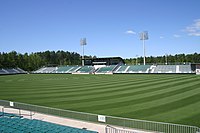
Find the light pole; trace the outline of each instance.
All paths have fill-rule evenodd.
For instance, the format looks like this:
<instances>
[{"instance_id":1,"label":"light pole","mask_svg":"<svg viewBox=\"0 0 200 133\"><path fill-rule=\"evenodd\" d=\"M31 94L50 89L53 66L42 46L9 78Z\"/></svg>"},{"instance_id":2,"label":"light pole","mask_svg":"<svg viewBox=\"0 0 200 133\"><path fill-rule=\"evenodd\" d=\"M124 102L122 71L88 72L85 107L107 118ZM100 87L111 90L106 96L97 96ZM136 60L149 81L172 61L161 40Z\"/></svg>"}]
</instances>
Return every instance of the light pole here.
<instances>
[{"instance_id":1,"label":"light pole","mask_svg":"<svg viewBox=\"0 0 200 133\"><path fill-rule=\"evenodd\" d=\"M82 47L82 53L83 51L82 56L82 66L84 66L84 45L88 44L86 42L86 38L81 38L80 43L80 44Z\"/></svg>"},{"instance_id":2,"label":"light pole","mask_svg":"<svg viewBox=\"0 0 200 133\"><path fill-rule=\"evenodd\" d=\"M138 55L136 55L136 65L138 65Z\"/></svg>"},{"instance_id":3,"label":"light pole","mask_svg":"<svg viewBox=\"0 0 200 133\"><path fill-rule=\"evenodd\" d=\"M140 33L140 40L142 40L143 44L143 55L144 65L146 65L145 56L145 51L146 53L145 48L145 40L148 40L148 32L146 31L144 31Z\"/></svg>"},{"instance_id":4,"label":"light pole","mask_svg":"<svg viewBox=\"0 0 200 133\"><path fill-rule=\"evenodd\" d=\"M165 64L168 65L168 59L167 58L168 54L165 54L165 62L166 60Z\"/></svg>"}]
</instances>

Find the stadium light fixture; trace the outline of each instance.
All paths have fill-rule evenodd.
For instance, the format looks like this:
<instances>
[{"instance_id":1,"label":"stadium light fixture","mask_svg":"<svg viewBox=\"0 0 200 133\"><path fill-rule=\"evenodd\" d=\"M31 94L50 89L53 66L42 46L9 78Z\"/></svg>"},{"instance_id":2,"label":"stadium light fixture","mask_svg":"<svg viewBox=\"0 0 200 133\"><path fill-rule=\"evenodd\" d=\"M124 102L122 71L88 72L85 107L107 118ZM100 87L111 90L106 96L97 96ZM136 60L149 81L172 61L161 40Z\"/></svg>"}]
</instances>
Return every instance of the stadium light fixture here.
<instances>
[{"instance_id":1,"label":"stadium light fixture","mask_svg":"<svg viewBox=\"0 0 200 133\"><path fill-rule=\"evenodd\" d=\"M143 44L143 55L144 65L146 65L145 56L145 51L146 53L145 48L145 40L148 40L148 32L146 31L144 31L140 33L140 40L142 40Z\"/></svg>"},{"instance_id":2,"label":"stadium light fixture","mask_svg":"<svg viewBox=\"0 0 200 133\"><path fill-rule=\"evenodd\" d=\"M81 38L80 43L80 44L82 47L82 53L83 51L82 56L82 66L84 66L84 45L88 44L86 42L86 38Z\"/></svg>"}]
</instances>

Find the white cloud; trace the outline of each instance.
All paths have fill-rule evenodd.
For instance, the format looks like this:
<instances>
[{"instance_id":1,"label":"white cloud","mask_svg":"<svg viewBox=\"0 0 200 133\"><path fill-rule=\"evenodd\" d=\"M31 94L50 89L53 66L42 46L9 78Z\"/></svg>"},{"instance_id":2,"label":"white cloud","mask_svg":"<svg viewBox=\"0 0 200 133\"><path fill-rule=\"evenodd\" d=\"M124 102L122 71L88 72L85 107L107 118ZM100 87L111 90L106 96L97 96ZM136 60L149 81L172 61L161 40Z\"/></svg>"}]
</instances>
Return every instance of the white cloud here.
<instances>
[{"instance_id":1,"label":"white cloud","mask_svg":"<svg viewBox=\"0 0 200 133\"><path fill-rule=\"evenodd\" d=\"M177 34L174 34L173 37L178 38L182 37L181 36Z\"/></svg>"},{"instance_id":2,"label":"white cloud","mask_svg":"<svg viewBox=\"0 0 200 133\"><path fill-rule=\"evenodd\" d=\"M187 35L194 36L200 36L200 19L197 19L193 21L195 22L191 25L186 27L184 31L185 31L189 34Z\"/></svg>"},{"instance_id":3,"label":"white cloud","mask_svg":"<svg viewBox=\"0 0 200 133\"><path fill-rule=\"evenodd\" d=\"M137 33L132 30L128 30L124 33L129 34L135 34Z\"/></svg>"},{"instance_id":4,"label":"white cloud","mask_svg":"<svg viewBox=\"0 0 200 133\"><path fill-rule=\"evenodd\" d=\"M162 39L165 37L161 36L158 38Z\"/></svg>"}]
</instances>

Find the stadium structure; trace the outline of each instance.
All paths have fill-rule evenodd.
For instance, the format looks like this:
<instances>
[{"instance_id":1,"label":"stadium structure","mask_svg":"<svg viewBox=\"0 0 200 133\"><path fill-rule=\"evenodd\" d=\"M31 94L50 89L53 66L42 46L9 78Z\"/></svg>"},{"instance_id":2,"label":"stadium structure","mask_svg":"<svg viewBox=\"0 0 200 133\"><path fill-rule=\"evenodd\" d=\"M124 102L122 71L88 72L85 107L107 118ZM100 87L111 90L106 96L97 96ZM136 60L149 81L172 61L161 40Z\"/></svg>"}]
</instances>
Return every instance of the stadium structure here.
<instances>
[{"instance_id":1,"label":"stadium structure","mask_svg":"<svg viewBox=\"0 0 200 133\"><path fill-rule=\"evenodd\" d=\"M64 125L56 124L49 122L44 121L40 119L32 119L35 113L38 113L56 116L63 117L71 119L103 125L105 130L101 133L166 133L200 133L200 127L176 124L135 119L133 119L118 117L88 113L79 112L68 110L47 107L34 105L11 101L4 100L0 100L0 132L6 133L17 132L26 132L31 133L38 132L45 133L43 132L54 133L56 132L61 133L96 133L101 131L82 128L82 129ZM200 74L200 63L195 63L180 65L159 65L155 64L149 65L126 65L124 61L121 57L108 57L106 58L102 58L84 59L84 66L65 66L43 67L31 73L34 73L34 75L41 74L93 74L144 74L180 74ZM27 72L19 68L15 68L11 69L0 69L0 75L27 74ZM26 79L19 79L19 83ZM21 113L25 111L25 114Z\"/></svg>"},{"instance_id":2,"label":"stadium structure","mask_svg":"<svg viewBox=\"0 0 200 133\"><path fill-rule=\"evenodd\" d=\"M87 59L86 58L84 66L66 66L50 67L46 67L40 68L40 69L33 72L34 73L59 73L78 74L131 74L135 73L150 74L156 74L160 73L167 74L199 74L199 72L200 64L196 63L197 64L177 65L130 65L126 65L124 61L121 57L109 57L105 58L101 58Z\"/></svg>"},{"instance_id":3,"label":"stadium structure","mask_svg":"<svg viewBox=\"0 0 200 133\"><path fill-rule=\"evenodd\" d=\"M8 69L0 69L0 75L4 75L15 74L27 74L27 72L19 68L8 68L10 69L6 68Z\"/></svg>"}]
</instances>

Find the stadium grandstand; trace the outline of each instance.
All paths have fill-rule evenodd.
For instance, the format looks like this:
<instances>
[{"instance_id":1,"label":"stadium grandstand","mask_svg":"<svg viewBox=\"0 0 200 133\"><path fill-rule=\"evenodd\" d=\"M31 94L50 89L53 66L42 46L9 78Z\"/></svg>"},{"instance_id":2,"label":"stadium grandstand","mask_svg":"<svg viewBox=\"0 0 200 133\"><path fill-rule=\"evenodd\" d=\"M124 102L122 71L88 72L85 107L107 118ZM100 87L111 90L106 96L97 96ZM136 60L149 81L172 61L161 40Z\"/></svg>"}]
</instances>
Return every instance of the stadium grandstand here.
<instances>
[{"instance_id":1,"label":"stadium grandstand","mask_svg":"<svg viewBox=\"0 0 200 133\"><path fill-rule=\"evenodd\" d=\"M31 119L23 118L22 116L14 114L2 112L0 112L0 132L3 133L23 133L21 132L28 133L65 133L98 133L94 131L90 131L88 130L82 129L66 126L56 124L48 122L35 119Z\"/></svg>"},{"instance_id":2,"label":"stadium grandstand","mask_svg":"<svg viewBox=\"0 0 200 133\"><path fill-rule=\"evenodd\" d=\"M34 73L59 73L78 74L135 74L133 73L139 74L137 73L146 74L162 74L160 73L167 74L193 74L198 73L199 69L195 69L199 67L195 67L192 65L122 65L116 64L118 65L99 65L87 66L89 65L83 66L69 66L51 67L46 67L40 68L40 69L33 72Z\"/></svg>"},{"instance_id":3,"label":"stadium grandstand","mask_svg":"<svg viewBox=\"0 0 200 133\"><path fill-rule=\"evenodd\" d=\"M195 69L198 68L199 64L194 64L174 65L126 65L124 61L121 57L108 57L106 58L99 58L85 59L85 63L84 66L66 66L48 67L44 67L37 70L32 73L59 73L78 74L132 74L136 73L147 74L157 74L161 73L168 74L188 74L200 72Z\"/></svg>"},{"instance_id":4,"label":"stadium grandstand","mask_svg":"<svg viewBox=\"0 0 200 133\"><path fill-rule=\"evenodd\" d=\"M27 72L19 68L11 68L3 69L4 68L0 69L0 75L4 75L17 74L27 74Z\"/></svg>"},{"instance_id":5,"label":"stadium grandstand","mask_svg":"<svg viewBox=\"0 0 200 133\"><path fill-rule=\"evenodd\" d=\"M79 74L122 74L140 73L142 74L147 73L149 74L154 73L160 74L158 73L173 74L187 74L196 73L196 68L194 72L191 68L191 65L116 65L104 66L100 65L102 66L71 66L53 67L45 67L39 69L39 70L32 72L35 73L60 73Z\"/></svg>"}]
</instances>

